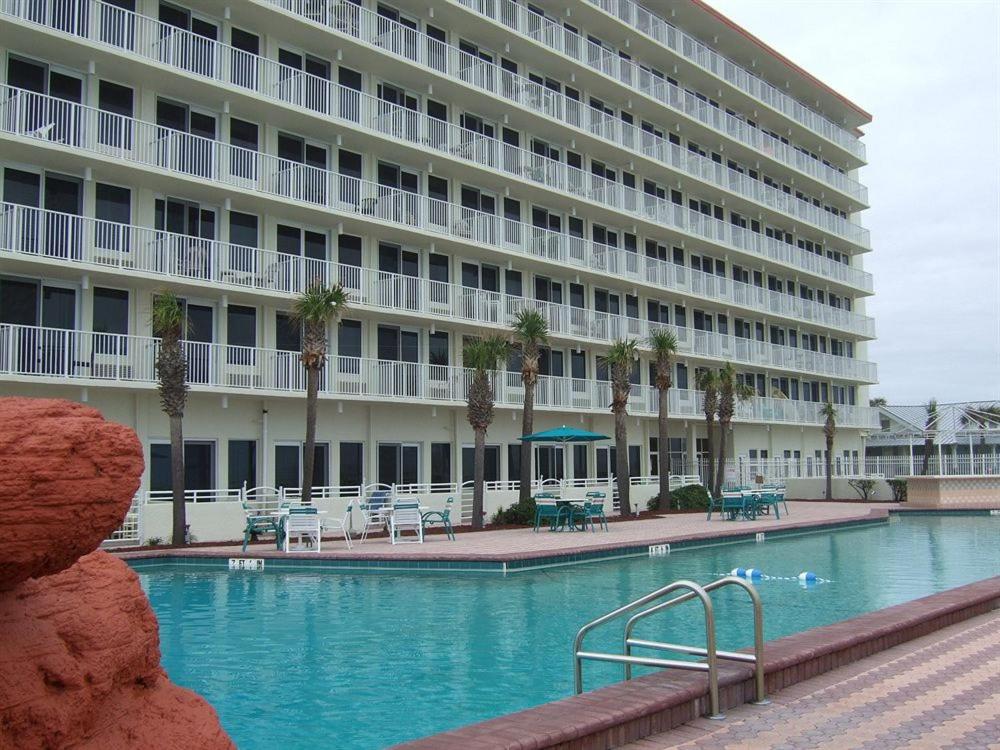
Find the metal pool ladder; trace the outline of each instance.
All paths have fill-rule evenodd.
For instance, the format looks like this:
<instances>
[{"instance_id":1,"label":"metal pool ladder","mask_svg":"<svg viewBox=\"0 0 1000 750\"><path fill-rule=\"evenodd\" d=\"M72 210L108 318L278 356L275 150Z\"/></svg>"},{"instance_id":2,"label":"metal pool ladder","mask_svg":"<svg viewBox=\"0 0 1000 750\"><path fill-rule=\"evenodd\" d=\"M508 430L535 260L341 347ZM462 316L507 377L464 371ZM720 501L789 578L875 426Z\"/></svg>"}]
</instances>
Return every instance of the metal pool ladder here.
<instances>
[{"instance_id":1,"label":"metal pool ladder","mask_svg":"<svg viewBox=\"0 0 1000 750\"><path fill-rule=\"evenodd\" d=\"M620 607L586 624L578 631L574 643L574 667L575 689L577 694L583 693L582 666L583 660L623 663L625 680L632 679L632 665L682 669L707 672L709 684L709 719L724 719L719 707L717 661L723 659L753 664L755 673L755 705L768 705L765 693L763 663L763 612L759 595L751 584L740 578L728 576L702 586L692 581L682 580L676 581ZM753 654L717 650L713 608L709 593L729 585L740 587L748 593L753 607L754 631L754 647ZM705 618L705 648L633 638L633 630L639 621L664 610L696 598L702 602ZM595 652L582 650L585 637L593 629L630 612L634 612L624 625L622 653ZM687 661L633 655L633 647L707 657L704 661ZM686 591L665 601L659 601L678 591Z\"/></svg>"}]
</instances>

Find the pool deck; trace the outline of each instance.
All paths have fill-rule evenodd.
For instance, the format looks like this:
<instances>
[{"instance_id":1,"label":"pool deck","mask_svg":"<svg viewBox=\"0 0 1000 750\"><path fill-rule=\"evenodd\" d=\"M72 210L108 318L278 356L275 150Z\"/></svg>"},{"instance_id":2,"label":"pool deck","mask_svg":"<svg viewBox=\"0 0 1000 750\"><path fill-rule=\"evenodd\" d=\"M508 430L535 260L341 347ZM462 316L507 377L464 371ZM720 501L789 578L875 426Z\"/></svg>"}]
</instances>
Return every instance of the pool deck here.
<instances>
[{"instance_id":1,"label":"pool deck","mask_svg":"<svg viewBox=\"0 0 1000 750\"><path fill-rule=\"evenodd\" d=\"M796 750L888 750L892 748L949 748L975 750L1000 746L1000 611L994 611L946 628L782 690L772 696L773 704L765 707L746 705L733 708L723 723L701 718L675 729L623 746L623 750L644 750L742 748Z\"/></svg>"},{"instance_id":2,"label":"pool deck","mask_svg":"<svg viewBox=\"0 0 1000 750\"><path fill-rule=\"evenodd\" d=\"M251 544L244 554L239 544L224 544L173 549L144 549L117 552L124 559L261 557L271 559L350 561L490 563L514 567L575 562L592 557L648 553L649 545L702 543L714 540L753 538L759 532L806 530L810 528L885 521L893 504L865 504L789 501L789 512L778 519L771 516L752 521L726 521L716 514L710 522L703 513L679 514L610 523L608 532L555 532L518 529L457 533L454 542L441 533L427 534L424 544L391 544L384 536L367 540L363 545L355 540L353 550L348 550L342 537L329 536L323 540L321 552L294 552L286 554L274 548L273 542Z\"/></svg>"},{"instance_id":3,"label":"pool deck","mask_svg":"<svg viewBox=\"0 0 1000 750\"><path fill-rule=\"evenodd\" d=\"M998 670L998 631L996 618L972 631L945 631L955 625L979 626L978 616L997 616L1000 607L1000 577L995 577L767 642L763 660L767 696L779 699L776 708L744 706L753 699L753 668L728 661L718 666L721 710L734 713L721 723L700 719L707 711L707 679L700 673L666 670L396 746L397 750L599 750L627 747L649 750L688 740L704 740L691 747L786 748L825 748L860 747L870 750L910 747L928 748L953 747L946 740L948 730L984 734L988 740L975 744L977 735L954 737L955 747L995 748L998 736L996 721L979 722L977 715L964 715L965 725L948 724L976 703L987 702L997 712ZM802 696L788 690L827 674L832 693L805 712L809 699L798 705L802 723L768 745L763 732L783 732L782 723L799 720L794 710L779 715L785 702ZM872 669L862 662L901 646L905 649L889 655L880 673L850 682L851 675L861 676ZM740 721L759 712L758 722L728 740L708 732L737 731ZM943 633L948 654L938 655L933 641L918 641L925 637L938 638ZM846 686L838 693L836 671L846 667L861 671L841 673ZM648 744L649 737L666 737L662 745ZM942 743L921 740L935 731ZM906 670L898 674L884 666L899 658L895 670ZM848 745L848 733L862 741ZM687 736L669 734L680 727ZM759 744L752 735L758 729L762 737ZM840 712L854 713L845 719Z\"/></svg>"}]
</instances>

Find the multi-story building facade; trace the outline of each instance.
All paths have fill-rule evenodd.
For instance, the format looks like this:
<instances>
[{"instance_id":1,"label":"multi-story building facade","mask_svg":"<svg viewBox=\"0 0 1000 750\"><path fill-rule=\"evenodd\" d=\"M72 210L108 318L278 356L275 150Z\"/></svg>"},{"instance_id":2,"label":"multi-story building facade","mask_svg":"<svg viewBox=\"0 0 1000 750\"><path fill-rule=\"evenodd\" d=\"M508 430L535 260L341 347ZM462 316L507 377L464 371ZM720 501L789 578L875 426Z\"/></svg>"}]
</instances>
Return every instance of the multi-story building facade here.
<instances>
[{"instance_id":1,"label":"multi-story building facade","mask_svg":"<svg viewBox=\"0 0 1000 750\"><path fill-rule=\"evenodd\" d=\"M871 246L859 219L868 197L857 176L866 154L857 129L868 115L699 2L671 2L669 21L628 0L516 3L506 0L248 0L229 4L212 0L7 0L0 4L0 199L0 390L7 394L60 396L87 402L138 431L149 459L143 487L163 490L169 483L168 425L156 396L151 305L157 290L172 289L185 301L191 394L185 422L188 489L299 484L304 413L299 331L288 320L292 298L314 279L342 283L351 293L350 311L332 337L320 403L317 484L455 483L471 477L472 434L465 417L464 337L503 329L521 307L539 308L550 320L551 342L542 354L536 427L576 424L610 434L609 387L599 356L619 336L643 340L652 327L669 326L680 341L671 403L673 471L690 473L705 445L696 371L731 361L758 396L740 407L730 445L738 456L813 458L823 449L821 405L831 400L838 410L838 451L862 452L863 431L879 427L866 395L877 374L865 351L875 331L864 304L874 287L861 259ZM497 383L497 418L488 435L487 480L517 479L521 386L517 363ZM656 474L656 404L647 351L635 367L629 434L631 471ZM536 476L607 476L612 449L599 445L536 448Z\"/></svg>"}]
</instances>

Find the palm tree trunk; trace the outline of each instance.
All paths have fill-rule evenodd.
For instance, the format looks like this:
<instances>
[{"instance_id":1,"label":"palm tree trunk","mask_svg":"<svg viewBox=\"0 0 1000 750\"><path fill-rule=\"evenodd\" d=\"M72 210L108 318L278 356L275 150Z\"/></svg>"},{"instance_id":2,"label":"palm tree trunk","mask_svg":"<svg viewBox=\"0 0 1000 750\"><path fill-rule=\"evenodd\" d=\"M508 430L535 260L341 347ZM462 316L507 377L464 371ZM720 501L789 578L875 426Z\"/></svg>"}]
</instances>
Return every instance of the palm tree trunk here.
<instances>
[{"instance_id":1,"label":"palm tree trunk","mask_svg":"<svg viewBox=\"0 0 1000 750\"><path fill-rule=\"evenodd\" d=\"M484 495L485 455L485 430L476 429L474 447L474 484L473 488L472 525L474 529L481 529L483 525Z\"/></svg>"},{"instance_id":2,"label":"palm tree trunk","mask_svg":"<svg viewBox=\"0 0 1000 750\"><path fill-rule=\"evenodd\" d=\"M833 443L833 439L829 436L826 441L826 460L825 458L826 470L825 499L829 501L833 499L832 486Z\"/></svg>"},{"instance_id":3,"label":"palm tree trunk","mask_svg":"<svg viewBox=\"0 0 1000 750\"><path fill-rule=\"evenodd\" d=\"M718 432L718 456L716 464L716 473L713 491L713 496L720 497L725 476L726 456L726 432L729 425L720 421Z\"/></svg>"},{"instance_id":4,"label":"palm tree trunk","mask_svg":"<svg viewBox=\"0 0 1000 750\"><path fill-rule=\"evenodd\" d=\"M615 410L615 430L616 452L615 470L620 502L620 512L624 517L631 514L630 496L629 491L630 487L629 474L626 417L624 410Z\"/></svg>"},{"instance_id":5,"label":"palm tree trunk","mask_svg":"<svg viewBox=\"0 0 1000 750\"><path fill-rule=\"evenodd\" d=\"M925 440L923 450L922 475L929 475L930 462L934 444L932 440Z\"/></svg>"},{"instance_id":6,"label":"palm tree trunk","mask_svg":"<svg viewBox=\"0 0 1000 750\"><path fill-rule=\"evenodd\" d=\"M706 443L707 469L704 478L704 485L709 492L716 496L713 491L714 487L714 470L715 466L714 447L714 437L713 439L714 425L713 420L706 420Z\"/></svg>"},{"instance_id":7,"label":"palm tree trunk","mask_svg":"<svg viewBox=\"0 0 1000 750\"><path fill-rule=\"evenodd\" d=\"M520 449L519 494L519 501L523 503L531 499L531 443L522 442ZM530 435L533 431L533 413L535 384L525 385L522 418L522 435Z\"/></svg>"},{"instance_id":8,"label":"palm tree trunk","mask_svg":"<svg viewBox=\"0 0 1000 750\"><path fill-rule=\"evenodd\" d=\"M658 419L658 464L660 509L666 509L669 505L669 476L670 472L669 457L668 416L669 407L668 390L664 388L659 390Z\"/></svg>"},{"instance_id":9,"label":"palm tree trunk","mask_svg":"<svg viewBox=\"0 0 1000 750\"><path fill-rule=\"evenodd\" d=\"M303 451L302 489L302 503L307 504L311 503L311 498L314 475L315 451L315 436L316 430L319 370L309 367L306 371L307 388L306 393L306 433Z\"/></svg>"},{"instance_id":10,"label":"palm tree trunk","mask_svg":"<svg viewBox=\"0 0 1000 750\"><path fill-rule=\"evenodd\" d=\"M179 415L170 417L169 421L170 429L171 459L172 509L172 543L177 546L186 544L185 472L184 463L183 417Z\"/></svg>"}]
</instances>

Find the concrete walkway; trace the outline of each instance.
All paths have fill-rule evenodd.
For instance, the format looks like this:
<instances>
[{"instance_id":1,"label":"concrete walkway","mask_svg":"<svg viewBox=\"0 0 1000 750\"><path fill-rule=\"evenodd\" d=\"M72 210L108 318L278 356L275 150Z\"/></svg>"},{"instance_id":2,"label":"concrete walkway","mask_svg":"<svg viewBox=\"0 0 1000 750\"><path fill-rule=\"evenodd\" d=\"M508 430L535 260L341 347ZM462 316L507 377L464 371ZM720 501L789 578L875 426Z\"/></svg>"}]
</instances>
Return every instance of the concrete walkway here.
<instances>
[{"instance_id":1,"label":"concrete walkway","mask_svg":"<svg viewBox=\"0 0 1000 750\"><path fill-rule=\"evenodd\" d=\"M784 528L869 519L871 511L897 507L890 504L858 504L796 501L788 503L789 514L782 513L780 520L771 515L752 521L726 521L717 514L708 522L704 513L681 514L610 523L608 532L535 532L531 529L512 529L456 534L456 541L450 541L442 534L427 535L424 544L391 545L386 537L370 539L361 545L356 539L352 551L348 551L343 537L331 536L323 540L321 553L298 553L312 558L355 559L375 558L380 559L518 559L549 554L573 554L603 549L670 542L685 539L702 539L730 535L739 535ZM186 556L243 556L238 545L220 544L190 547L177 552L164 551L123 552L122 557L182 555ZM271 557L285 555L275 549L273 542L250 545L247 555Z\"/></svg>"},{"instance_id":2,"label":"concrete walkway","mask_svg":"<svg viewBox=\"0 0 1000 750\"><path fill-rule=\"evenodd\" d=\"M1000 610L944 629L786 689L772 696L773 704L764 708L747 705L731 710L723 722L700 719L670 731L625 746L625 750L708 749L739 748L797 750L892 750L900 748L981 750L1000 747Z\"/></svg>"}]
</instances>

